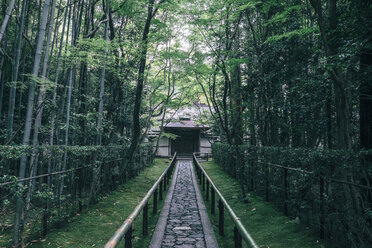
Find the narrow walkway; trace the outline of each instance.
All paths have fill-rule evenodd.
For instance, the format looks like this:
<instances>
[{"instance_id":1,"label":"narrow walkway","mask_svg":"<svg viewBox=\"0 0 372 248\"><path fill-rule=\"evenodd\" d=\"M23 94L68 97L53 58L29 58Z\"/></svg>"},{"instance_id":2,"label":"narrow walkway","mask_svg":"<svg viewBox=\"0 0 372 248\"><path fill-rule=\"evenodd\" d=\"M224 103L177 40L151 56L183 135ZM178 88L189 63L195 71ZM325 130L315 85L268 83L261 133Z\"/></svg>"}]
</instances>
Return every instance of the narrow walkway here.
<instances>
[{"instance_id":1,"label":"narrow walkway","mask_svg":"<svg viewBox=\"0 0 372 248\"><path fill-rule=\"evenodd\" d=\"M181 247L186 248L190 247L207 248L214 248L218 247L208 216L207 212L200 193L192 167L192 162L189 160L182 160L178 162L173 180L166 199L149 247L153 248L158 247Z\"/></svg>"}]
</instances>

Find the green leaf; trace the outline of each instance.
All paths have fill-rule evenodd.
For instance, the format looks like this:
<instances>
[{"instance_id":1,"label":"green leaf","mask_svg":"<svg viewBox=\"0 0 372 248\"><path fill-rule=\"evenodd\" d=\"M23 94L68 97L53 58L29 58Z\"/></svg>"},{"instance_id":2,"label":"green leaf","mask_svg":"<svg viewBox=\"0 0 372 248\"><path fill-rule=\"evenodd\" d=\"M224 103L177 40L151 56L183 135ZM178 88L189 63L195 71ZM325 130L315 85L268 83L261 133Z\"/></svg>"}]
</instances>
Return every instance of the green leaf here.
<instances>
[{"instance_id":1,"label":"green leaf","mask_svg":"<svg viewBox=\"0 0 372 248\"><path fill-rule=\"evenodd\" d=\"M310 28L306 28L298 29L293 31L278 35L276 35L268 37L266 41L264 42L266 43L264 44L278 41L282 39L289 39L296 36L302 37L307 35L311 33L319 33L319 31L318 27L314 27Z\"/></svg>"}]
</instances>

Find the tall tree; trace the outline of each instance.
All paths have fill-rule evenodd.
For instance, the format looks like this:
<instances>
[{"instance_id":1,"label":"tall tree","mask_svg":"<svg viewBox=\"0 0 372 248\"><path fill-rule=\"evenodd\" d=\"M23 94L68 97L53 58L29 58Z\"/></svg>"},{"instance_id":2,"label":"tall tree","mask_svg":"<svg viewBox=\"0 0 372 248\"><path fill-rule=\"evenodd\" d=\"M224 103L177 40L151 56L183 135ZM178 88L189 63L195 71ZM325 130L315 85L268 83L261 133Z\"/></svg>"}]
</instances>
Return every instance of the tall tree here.
<instances>
[{"instance_id":1,"label":"tall tree","mask_svg":"<svg viewBox=\"0 0 372 248\"><path fill-rule=\"evenodd\" d=\"M336 58L339 46L337 33L338 25L337 2L336 0L329 0L328 3L329 16L328 21L328 28L323 13L322 1L316 0L310 0L311 3L317 15L317 20L326 54L331 65L331 69L330 73L333 81L335 97L337 120L337 140L336 144L338 148L351 149L351 132L350 107L348 90L350 87L350 83L341 68L338 66Z\"/></svg>"},{"instance_id":2,"label":"tall tree","mask_svg":"<svg viewBox=\"0 0 372 248\"><path fill-rule=\"evenodd\" d=\"M96 145L98 146L102 145L102 134L103 130L102 126L103 120L104 96L105 88L106 62L108 51L107 45L105 45L104 55L103 57L104 59L100 74L99 83L99 100L98 109L97 130ZM89 202L93 203L96 202L96 196L97 186L98 186L97 182L99 178L99 173L101 169L101 166L98 166L93 172L91 187L91 191L89 197ZM104 42L107 43L108 41L109 23L110 22L106 21L104 31ZM103 1L103 7L106 13L105 15L108 16L110 11L110 1L106 0L106 7Z\"/></svg>"},{"instance_id":3,"label":"tall tree","mask_svg":"<svg viewBox=\"0 0 372 248\"><path fill-rule=\"evenodd\" d=\"M56 0L52 0L51 10L50 14L49 21L46 44L44 55L43 66L41 77L41 81L40 90L38 97L37 104L37 111L34 123L34 129L32 143L32 152L30 160L30 166L31 168L30 173L30 177L35 177L38 169L38 161L37 157L39 152L39 130L41 126L42 118L43 113L45 104L44 103L46 94L47 82L47 76L49 56L52 36L56 3ZM33 189L35 180L30 180L29 184L29 188L26 200L26 214L30 208L30 203L32 196Z\"/></svg>"},{"instance_id":4,"label":"tall tree","mask_svg":"<svg viewBox=\"0 0 372 248\"><path fill-rule=\"evenodd\" d=\"M360 147L364 149L372 149L372 80L372 26L371 28L372 20L371 22L372 14L371 12L372 8L372 3L365 1L357 1L354 13L358 13L358 23L362 29L361 31L362 35L362 39L364 40L360 55L360 73L361 81L359 97L360 105Z\"/></svg>"},{"instance_id":5,"label":"tall tree","mask_svg":"<svg viewBox=\"0 0 372 248\"><path fill-rule=\"evenodd\" d=\"M142 95L144 83L146 62L147 53L148 45L148 38L150 30L151 21L155 16L158 11L159 7L165 0L160 0L154 8L155 0L149 0L147 10L147 16L143 31L139 54L139 61L140 61L139 65L138 74L135 97L135 101L133 113L133 132L131 144L127 156L130 162L131 161L134 153L137 148L141 134L141 128L140 119L141 109Z\"/></svg>"},{"instance_id":6,"label":"tall tree","mask_svg":"<svg viewBox=\"0 0 372 248\"><path fill-rule=\"evenodd\" d=\"M0 44L1 42L3 37L9 20L15 4L15 0L11 0L10 4L9 5L8 9L5 16L3 20L3 22L0 28Z\"/></svg>"},{"instance_id":7,"label":"tall tree","mask_svg":"<svg viewBox=\"0 0 372 248\"><path fill-rule=\"evenodd\" d=\"M21 12L19 28L16 45L14 57L14 64L12 74L12 84L9 95L9 100L7 129L7 137L6 142L8 143L11 141L13 133L14 110L15 106L16 90L16 86L18 78L19 65L21 56L22 45L23 35L25 23L25 19L27 3L27 0L25 0L22 4L22 8Z\"/></svg>"},{"instance_id":8,"label":"tall tree","mask_svg":"<svg viewBox=\"0 0 372 248\"><path fill-rule=\"evenodd\" d=\"M50 5L50 0L46 0L44 4L43 14L39 31L35 53L34 62L32 73L32 77L38 77L40 65L41 57L47 22ZM27 108L24 132L22 144L25 145L29 145L31 131L33 110L34 108L34 103L36 83L35 78L32 78L29 87L28 99L27 104ZM17 200L16 207L14 227L13 242L14 245L18 245L21 240L21 223L23 208L24 204L22 199L22 195L20 195ZM27 160L27 156L23 155L20 162L19 177L21 179L25 177Z\"/></svg>"}]
</instances>

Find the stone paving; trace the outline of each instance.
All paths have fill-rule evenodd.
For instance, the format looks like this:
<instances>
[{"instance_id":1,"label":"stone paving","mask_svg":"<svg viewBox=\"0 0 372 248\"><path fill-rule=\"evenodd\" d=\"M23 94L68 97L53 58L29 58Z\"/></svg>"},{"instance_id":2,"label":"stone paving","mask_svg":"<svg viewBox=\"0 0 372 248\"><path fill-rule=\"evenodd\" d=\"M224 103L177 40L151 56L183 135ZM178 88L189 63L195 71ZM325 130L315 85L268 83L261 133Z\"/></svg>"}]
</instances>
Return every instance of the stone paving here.
<instances>
[{"instance_id":1,"label":"stone paving","mask_svg":"<svg viewBox=\"0 0 372 248\"><path fill-rule=\"evenodd\" d=\"M182 248L195 247L202 248L206 247L202 223L201 222L194 185L192 179L192 168L191 161L180 161L179 164L178 173L169 212L161 247L184 247Z\"/></svg>"}]
</instances>

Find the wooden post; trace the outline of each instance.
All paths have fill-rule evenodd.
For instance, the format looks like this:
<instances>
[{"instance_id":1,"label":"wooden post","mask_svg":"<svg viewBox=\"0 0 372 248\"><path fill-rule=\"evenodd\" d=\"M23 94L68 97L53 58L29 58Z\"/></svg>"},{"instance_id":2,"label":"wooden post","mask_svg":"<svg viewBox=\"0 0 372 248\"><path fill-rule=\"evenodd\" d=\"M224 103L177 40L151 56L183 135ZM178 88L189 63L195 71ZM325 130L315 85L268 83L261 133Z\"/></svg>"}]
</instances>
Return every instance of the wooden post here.
<instances>
[{"instance_id":1,"label":"wooden post","mask_svg":"<svg viewBox=\"0 0 372 248\"><path fill-rule=\"evenodd\" d=\"M126 234L125 235L125 246L123 247L128 248L132 248L132 233L133 229L131 225L130 227Z\"/></svg>"},{"instance_id":2,"label":"wooden post","mask_svg":"<svg viewBox=\"0 0 372 248\"><path fill-rule=\"evenodd\" d=\"M235 248L242 248L242 237L239 231L235 225L234 228L234 240Z\"/></svg>"},{"instance_id":3,"label":"wooden post","mask_svg":"<svg viewBox=\"0 0 372 248\"><path fill-rule=\"evenodd\" d=\"M207 180L206 183L206 199L208 202L209 198L209 180Z\"/></svg>"},{"instance_id":4,"label":"wooden post","mask_svg":"<svg viewBox=\"0 0 372 248\"><path fill-rule=\"evenodd\" d=\"M287 206L288 202L288 169L286 168L284 168L284 213L287 217L288 215L288 204Z\"/></svg>"},{"instance_id":5,"label":"wooden post","mask_svg":"<svg viewBox=\"0 0 372 248\"><path fill-rule=\"evenodd\" d=\"M148 233L148 203L146 203L143 209L143 236L146 236Z\"/></svg>"},{"instance_id":6,"label":"wooden post","mask_svg":"<svg viewBox=\"0 0 372 248\"><path fill-rule=\"evenodd\" d=\"M157 210L157 197L158 189L155 189L154 193L153 202L153 213L156 214Z\"/></svg>"},{"instance_id":7,"label":"wooden post","mask_svg":"<svg viewBox=\"0 0 372 248\"><path fill-rule=\"evenodd\" d=\"M199 172L198 175L199 173L199 184L202 184L202 181L201 170L202 169L198 168Z\"/></svg>"},{"instance_id":8,"label":"wooden post","mask_svg":"<svg viewBox=\"0 0 372 248\"><path fill-rule=\"evenodd\" d=\"M221 199L219 199L219 234L222 236L224 236L224 207L223 203Z\"/></svg>"},{"instance_id":9,"label":"wooden post","mask_svg":"<svg viewBox=\"0 0 372 248\"><path fill-rule=\"evenodd\" d=\"M166 191L167 184L166 183L166 179L167 178L163 177L163 183L164 191Z\"/></svg>"},{"instance_id":10,"label":"wooden post","mask_svg":"<svg viewBox=\"0 0 372 248\"><path fill-rule=\"evenodd\" d=\"M159 189L159 200L162 200L163 198L163 193L162 195L163 189L163 180L160 180Z\"/></svg>"},{"instance_id":11,"label":"wooden post","mask_svg":"<svg viewBox=\"0 0 372 248\"><path fill-rule=\"evenodd\" d=\"M203 172L202 177L202 190L205 191L205 175Z\"/></svg>"},{"instance_id":12,"label":"wooden post","mask_svg":"<svg viewBox=\"0 0 372 248\"><path fill-rule=\"evenodd\" d=\"M213 187L211 187L211 213L214 214L215 214L215 191Z\"/></svg>"}]
</instances>

